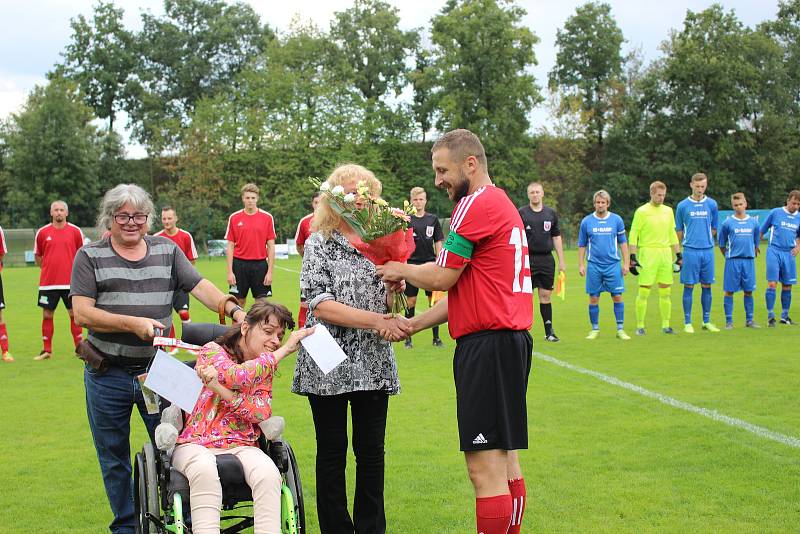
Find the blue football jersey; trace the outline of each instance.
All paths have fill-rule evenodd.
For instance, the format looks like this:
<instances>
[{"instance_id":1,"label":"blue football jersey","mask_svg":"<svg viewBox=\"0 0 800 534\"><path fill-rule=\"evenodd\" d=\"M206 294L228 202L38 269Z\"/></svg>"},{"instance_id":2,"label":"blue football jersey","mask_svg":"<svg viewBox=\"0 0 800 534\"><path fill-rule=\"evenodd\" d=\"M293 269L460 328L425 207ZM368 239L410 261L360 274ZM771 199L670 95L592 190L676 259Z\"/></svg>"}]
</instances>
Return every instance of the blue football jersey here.
<instances>
[{"instance_id":1,"label":"blue football jersey","mask_svg":"<svg viewBox=\"0 0 800 534\"><path fill-rule=\"evenodd\" d=\"M725 220L721 226L718 236L719 246L725 248L725 258L755 258L755 251L759 244L760 238L758 221L753 217L746 215L744 219L739 219L734 216L731 216Z\"/></svg>"},{"instance_id":2,"label":"blue football jersey","mask_svg":"<svg viewBox=\"0 0 800 534\"><path fill-rule=\"evenodd\" d=\"M785 250L790 250L796 246L796 240L800 235L800 211L790 214L785 207L779 207L772 210L762 225L760 231L762 235L766 235L771 227L772 231L769 240L770 246Z\"/></svg>"},{"instance_id":3,"label":"blue football jersey","mask_svg":"<svg viewBox=\"0 0 800 534\"><path fill-rule=\"evenodd\" d=\"M608 212L605 218L600 218L594 213L586 216L581 222L578 239L578 247L587 247L587 261L599 264L608 264L619 263L621 259L619 245L627 242L623 219L614 213Z\"/></svg>"},{"instance_id":4,"label":"blue football jersey","mask_svg":"<svg viewBox=\"0 0 800 534\"><path fill-rule=\"evenodd\" d=\"M716 201L705 195L702 200L698 201L688 197L679 203L675 212L676 231L683 231L682 246L690 248L705 249L714 247L714 239L712 231L717 229L718 219L718 207Z\"/></svg>"}]
</instances>

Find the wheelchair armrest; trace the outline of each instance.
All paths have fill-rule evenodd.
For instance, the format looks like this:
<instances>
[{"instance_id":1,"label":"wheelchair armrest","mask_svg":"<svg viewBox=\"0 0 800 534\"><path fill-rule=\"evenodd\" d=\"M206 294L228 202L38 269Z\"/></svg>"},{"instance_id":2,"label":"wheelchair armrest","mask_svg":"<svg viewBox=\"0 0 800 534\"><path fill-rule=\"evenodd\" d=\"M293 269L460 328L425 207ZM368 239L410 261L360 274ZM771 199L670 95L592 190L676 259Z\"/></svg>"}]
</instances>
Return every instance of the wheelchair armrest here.
<instances>
[{"instance_id":1,"label":"wheelchair armrest","mask_svg":"<svg viewBox=\"0 0 800 534\"><path fill-rule=\"evenodd\" d=\"M262 449L266 452L278 469L280 473L284 473L288 470L289 464L289 457L287 449L282 439L277 439L272 441L267 442L267 449Z\"/></svg>"},{"instance_id":2,"label":"wheelchair armrest","mask_svg":"<svg viewBox=\"0 0 800 534\"><path fill-rule=\"evenodd\" d=\"M204 323L186 322L182 324L182 333L181 338L183 342L201 346L217 338L227 332L232 326L221 325L212 323Z\"/></svg>"}]
</instances>

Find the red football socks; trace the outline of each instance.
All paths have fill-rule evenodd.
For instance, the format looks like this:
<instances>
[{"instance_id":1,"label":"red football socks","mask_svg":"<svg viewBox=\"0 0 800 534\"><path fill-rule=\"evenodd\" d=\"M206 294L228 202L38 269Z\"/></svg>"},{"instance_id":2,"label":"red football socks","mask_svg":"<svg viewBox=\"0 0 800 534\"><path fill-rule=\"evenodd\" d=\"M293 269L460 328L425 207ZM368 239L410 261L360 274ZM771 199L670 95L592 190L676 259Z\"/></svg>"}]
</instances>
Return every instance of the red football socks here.
<instances>
[{"instance_id":1,"label":"red football socks","mask_svg":"<svg viewBox=\"0 0 800 534\"><path fill-rule=\"evenodd\" d=\"M476 498L476 508L477 530L478 534L507 534L511 520L512 512L512 498L510 494L503 494L490 497L480 497Z\"/></svg>"},{"instance_id":2,"label":"red football socks","mask_svg":"<svg viewBox=\"0 0 800 534\"><path fill-rule=\"evenodd\" d=\"M82 340L82 332L83 334L82 328L75 323L73 317L70 317L70 328L74 343L76 349Z\"/></svg>"},{"instance_id":3,"label":"red football socks","mask_svg":"<svg viewBox=\"0 0 800 534\"><path fill-rule=\"evenodd\" d=\"M526 489L523 477L518 479L510 480L509 479L508 484L512 499L512 509L511 526L509 527L508 534L520 534L521 524L526 502Z\"/></svg>"},{"instance_id":4,"label":"red football socks","mask_svg":"<svg viewBox=\"0 0 800 534\"><path fill-rule=\"evenodd\" d=\"M42 323L42 331L43 349L45 352L52 353L52 339L54 331L54 325L53 318L43 318Z\"/></svg>"},{"instance_id":5,"label":"red football socks","mask_svg":"<svg viewBox=\"0 0 800 534\"><path fill-rule=\"evenodd\" d=\"M4 353L9 351L9 344L6 326L3 322L0 326L0 352Z\"/></svg>"}]
</instances>

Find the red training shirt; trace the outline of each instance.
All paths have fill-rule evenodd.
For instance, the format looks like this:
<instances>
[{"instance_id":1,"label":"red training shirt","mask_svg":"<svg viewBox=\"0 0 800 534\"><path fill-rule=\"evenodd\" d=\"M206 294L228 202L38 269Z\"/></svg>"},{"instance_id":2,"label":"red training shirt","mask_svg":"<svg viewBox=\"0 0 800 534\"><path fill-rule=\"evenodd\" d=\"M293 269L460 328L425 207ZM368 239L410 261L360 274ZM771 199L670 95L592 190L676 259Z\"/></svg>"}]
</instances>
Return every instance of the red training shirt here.
<instances>
[{"instance_id":1,"label":"red training shirt","mask_svg":"<svg viewBox=\"0 0 800 534\"><path fill-rule=\"evenodd\" d=\"M4 233L1 227L0 228L0 256L7 254L7 250ZM0 261L0 273L2 270L2 261Z\"/></svg>"},{"instance_id":2,"label":"red training shirt","mask_svg":"<svg viewBox=\"0 0 800 534\"><path fill-rule=\"evenodd\" d=\"M229 218L225 236L226 240L234 242L234 257L243 260L262 260L267 258L267 241L276 239L273 217L266 211L259 209L256 213L249 215L242 209L232 214Z\"/></svg>"},{"instance_id":3,"label":"red training shirt","mask_svg":"<svg viewBox=\"0 0 800 534\"><path fill-rule=\"evenodd\" d=\"M154 236L158 236L165 237L173 241L180 249L190 261L195 261L198 257L197 251L195 245L192 235L188 232L180 228L175 235L169 235L164 229L154 234Z\"/></svg>"},{"instance_id":4,"label":"red training shirt","mask_svg":"<svg viewBox=\"0 0 800 534\"><path fill-rule=\"evenodd\" d=\"M305 241L307 240L310 235L311 231L311 224L313 217L313 212L303 217L300 221L298 225L295 237L295 242L296 246L304 246Z\"/></svg>"},{"instance_id":5,"label":"red training shirt","mask_svg":"<svg viewBox=\"0 0 800 534\"><path fill-rule=\"evenodd\" d=\"M492 184L480 188L473 193L461 199L455 207L451 219L451 231L472 243L474 248L469 259L447 249L447 243L437 258L437 265L449 268L458 268L466 266L456 283L448 292L448 317L450 336L456 339L468 334L488 330L529 330L533 321L532 299L532 286L527 241L523 224L517 209L504 192Z\"/></svg>"},{"instance_id":6,"label":"red training shirt","mask_svg":"<svg viewBox=\"0 0 800 534\"><path fill-rule=\"evenodd\" d=\"M59 229L51 223L39 229L35 235L34 254L42 258L39 290L48 290L70 289L70 281L73 263L76 253L83 245L84 236L80 228L70 223Z\"/></svg>"}]
</instances>

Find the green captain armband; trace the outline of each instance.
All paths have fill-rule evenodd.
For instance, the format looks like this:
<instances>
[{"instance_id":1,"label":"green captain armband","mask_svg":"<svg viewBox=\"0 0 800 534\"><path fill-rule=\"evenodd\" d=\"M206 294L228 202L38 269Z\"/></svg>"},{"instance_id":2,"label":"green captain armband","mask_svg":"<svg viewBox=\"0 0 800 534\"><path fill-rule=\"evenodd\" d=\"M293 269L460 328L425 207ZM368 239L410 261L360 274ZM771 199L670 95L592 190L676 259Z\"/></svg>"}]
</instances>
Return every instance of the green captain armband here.
<instances>
[{"instance_id":1,"label":"green captain armband","mask_svg":"<svg viewBox=\"0 0 800 534\"><path fill-rule=\"evenodd\" d=\"M474 244L465 238L459 235L454 231L451 230L443 246L444 249L454 253L455 254L466 259L471 259L472 253L474 248Z\"/></svg>"}]
</instances>

